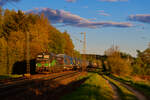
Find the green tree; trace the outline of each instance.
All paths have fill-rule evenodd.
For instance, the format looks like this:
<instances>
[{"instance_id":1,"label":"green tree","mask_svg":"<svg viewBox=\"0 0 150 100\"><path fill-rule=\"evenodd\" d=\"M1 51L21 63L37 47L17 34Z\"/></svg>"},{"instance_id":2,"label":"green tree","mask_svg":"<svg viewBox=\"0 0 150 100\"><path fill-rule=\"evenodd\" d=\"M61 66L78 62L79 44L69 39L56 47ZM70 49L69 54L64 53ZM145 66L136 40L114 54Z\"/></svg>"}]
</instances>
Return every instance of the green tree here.
<instances>
[{"instance_id":1,"label":"green tree","mask_svg":"<svg viewBox=\"0 0 150 100\"><path fill-rule=\"evenodd\" d=\"M145 49L142 53L140 50L137 50L137 57L134 61L133 65L134 71L133 69L133 74L144 75L150 75L150 48Z\"/></svg>"}]
</instances>

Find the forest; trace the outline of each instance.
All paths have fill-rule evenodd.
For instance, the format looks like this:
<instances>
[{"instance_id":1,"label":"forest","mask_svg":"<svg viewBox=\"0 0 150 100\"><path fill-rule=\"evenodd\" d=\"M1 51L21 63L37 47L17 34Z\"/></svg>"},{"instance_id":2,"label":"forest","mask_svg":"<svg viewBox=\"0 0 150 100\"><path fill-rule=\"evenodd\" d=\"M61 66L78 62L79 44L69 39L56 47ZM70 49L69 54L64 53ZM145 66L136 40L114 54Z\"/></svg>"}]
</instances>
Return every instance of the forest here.
<instances>
[{"instance_id":1,"label":"forest","mask_svg":"<svg viewBox=\"0 0 150 100\"><path fill-rule=\"evenodd\" d=\"M10 74L13 72L13 68L16 63L26 61L27 45L27 32L29 35L30 59L31 60L35 59L36 55L41 52L52 52L56 54L63 53L64 53L71 56L79 56L79 52L75 50L74 49L74 45L71 39L69 33L68 35L67 31L63 32L61 32L53 26L51 25L49 21L44 15L44 14L39 15L31 14L27 14L20 10L17 11L13 10L7 10L9 9L3 10L1 7L0 9L0 71L1 69L0 74Z\"/></svg>"}]
</instances>

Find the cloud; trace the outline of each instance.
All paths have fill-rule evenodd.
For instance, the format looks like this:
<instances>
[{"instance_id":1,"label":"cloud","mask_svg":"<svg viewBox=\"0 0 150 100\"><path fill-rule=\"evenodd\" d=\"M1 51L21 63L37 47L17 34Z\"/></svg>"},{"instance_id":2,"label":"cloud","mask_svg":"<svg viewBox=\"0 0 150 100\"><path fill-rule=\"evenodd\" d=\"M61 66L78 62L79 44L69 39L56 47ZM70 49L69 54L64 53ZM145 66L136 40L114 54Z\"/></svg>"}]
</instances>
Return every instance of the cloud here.
<instances>
[{"instance_id":1,"label":"cloud","mask_svg":"<svg viewBox=\"0 0 150 100\"><path fill-rule=\"evenodd\" d=\"M136 15L131 15L127 18L131 21L136 21L145 23L149 23L150 25L150 14L138 14Z\"/></svg>"},{"instance_id":2,"label":"cloud","mask_svg":"<svg viewBox=\"0 0 150 100\"><path fill-rule=\"evenodd\" d=\"M118 2L118 1L122 2L129 1L127 0L100 0L98 1L107 2Z\"/></svg>"},{"instance_id":3,"label":"cloud","mask_svg":"<svg viewBox=\"0 0 150 100\"><path fill-rule=\"evenodd\" d=\"M66 2L70 2L71 3L76 2L76 0L66 0Z\"/></svg>"},{"instance_id":4,"label":"cloud","mask_svg":"<svg viewBox=\"0 0 150 100\"><path fill-rule=\"evenodd\" d=\"M106 13L99 13L99 15L108 16L110 16L110 14Z\"/></svg>"},{"instance_id":5,"label":"cloud","mask_svg":"<svg viewBox=\"0 0 150 100\"><path fill-rule=\"evenodd\" d=\"M72 14L69 12L62 10L55 10L48 8L43 8L37 9L36 7L36 9L25 12L28 13L33 13L40 14L44 13L44 15L52 22L50 23L56 24L58 23L66 26L66 25L79 27L92 28L108 27L132 27L132 24L131 23L123 22L97 22L91 21L87 19L86 19L74 14Z\"/></svg>"},{"instance_id":6,"label":"cloud","mask_svg":"<svg viewBox=\"0 0 150 100\"><path fill-rule=\"evenodd\" d=\"M2 6L9 2L17 2L21 0L0 0L0 6Z\"/></svg>"},{"instance_id":7,"label":"cloud","mask_svg":"<svg viewBox=\"0 0 150 100\"><path fill-rule=\"evenodd\" d=\"M98 19L96 18L92 18L87 20L89 20L90 21L94 21Z\"/></svg>"},{"instance_id":8,"label":"cloud","mask_svg":"<svg viewBox=\"0 0 150 100\"><path fill-rule=\"evenodd\" d=\"M104 10L98 10L97 13L98 11L98 15L106 16L110 16L111 15L107 13L106 14Z\"/></svg>"}]
</instances>

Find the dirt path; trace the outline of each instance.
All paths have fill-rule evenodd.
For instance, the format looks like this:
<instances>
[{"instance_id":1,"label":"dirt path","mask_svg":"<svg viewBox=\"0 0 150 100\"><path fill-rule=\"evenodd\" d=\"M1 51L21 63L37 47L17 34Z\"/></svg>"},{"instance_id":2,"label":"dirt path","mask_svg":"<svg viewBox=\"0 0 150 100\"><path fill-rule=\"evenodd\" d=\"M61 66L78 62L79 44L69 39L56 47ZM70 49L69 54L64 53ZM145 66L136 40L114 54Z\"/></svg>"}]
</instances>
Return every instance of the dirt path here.
<instances>
[{"instance_id":1,"label":"dirt path","mask_svg":"<svg viewBox=\"0 0 150 100\"><path fill-rule=\"evenodd\" d=\"M130 86L120 82L121 85L125 87L132 92L133 92L138 99L139 100L147 100L145 96L141 93L135 89Z\"/></svg>"},{"instance_id":2,"label":"dirt path","mask_svg":"<svg viewBox=\"0 0 150 100\"><path fill-rule=\"evenodd\" d=\"M114 91L114 98L113 96L114 100L121 100L117 91L118 91L116 86L114 84L110 83L110 84Z\"/></svg>"},{"instance_id":3,"label":"dirt path","mask_svg":"<svg viewBox=\"0 0 150 100\"><path fill-rule=\"evenodd\" d=\"M129 90L133 93L134 93L134 94L137 98L139 100L149 100L145 97L147 96L145 96L139 91L130 86L119 81L110 77L112 79L118 82L123 86Z\"/></svg>"},{"instance_id":4,"label":"dirt path","mask_svg":"<svg viewBox=\"0 0 150 100\"><path fill-rule=\"evenodd\" d=\"M114 92L114 95L113 100L121 100L119 95L117 87L111 82L104 77L102 76L110 85L112 88Z\"/></svg>"}]
</instances>

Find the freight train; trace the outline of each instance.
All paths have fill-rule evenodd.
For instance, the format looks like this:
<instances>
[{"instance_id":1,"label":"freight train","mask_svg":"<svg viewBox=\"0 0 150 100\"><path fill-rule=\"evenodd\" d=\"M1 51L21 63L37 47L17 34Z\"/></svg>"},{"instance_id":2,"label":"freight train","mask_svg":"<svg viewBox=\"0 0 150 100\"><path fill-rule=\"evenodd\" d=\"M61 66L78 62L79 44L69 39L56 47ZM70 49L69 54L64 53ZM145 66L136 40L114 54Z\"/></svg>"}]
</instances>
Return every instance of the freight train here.
<instances>
[{"instance_id":1,"label":"freight train","mask_svg":"<svg viewBox=\"0 0 150 100\"><path fill-rule=\"evenodd\" d=\"M51 73L63 71L72 70L77 70L81 71L82 69L83 63L84 61L79 58L69 56L65 54L58 54L56 55L52 53L39 53L36 58L36 72L39 73L47 72ZM86 60L86 66L88 66L88 62Z\"/></svg>"}]
</instances>

